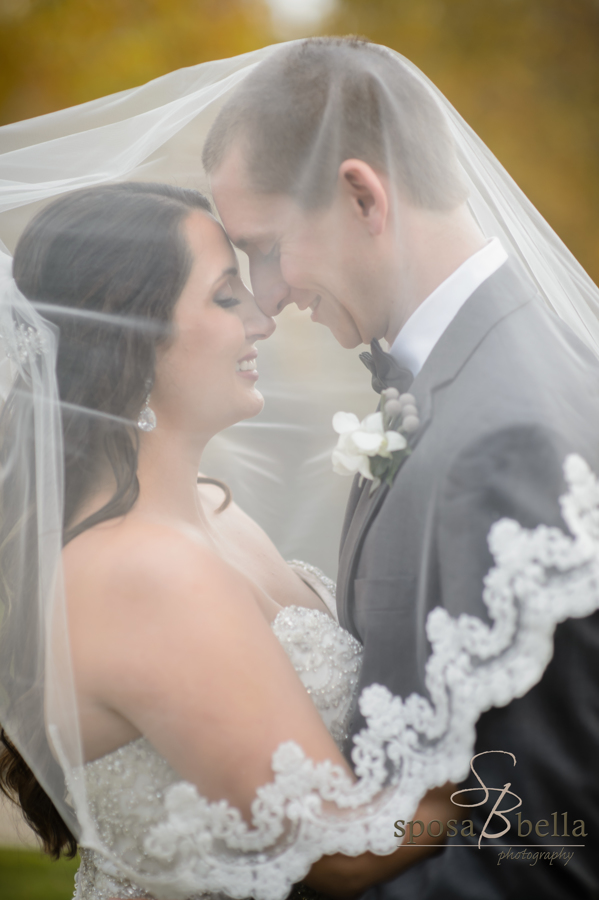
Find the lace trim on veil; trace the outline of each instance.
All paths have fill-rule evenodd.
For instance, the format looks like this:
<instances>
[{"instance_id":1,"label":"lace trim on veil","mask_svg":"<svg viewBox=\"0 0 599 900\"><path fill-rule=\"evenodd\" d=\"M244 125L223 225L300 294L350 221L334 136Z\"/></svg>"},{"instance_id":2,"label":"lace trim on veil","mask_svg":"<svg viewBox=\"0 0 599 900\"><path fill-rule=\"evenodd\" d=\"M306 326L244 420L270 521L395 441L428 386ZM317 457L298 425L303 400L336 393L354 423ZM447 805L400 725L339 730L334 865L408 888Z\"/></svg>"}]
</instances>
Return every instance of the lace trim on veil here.
<instances>
[{"instance_id":1,"label":"lace trim on veil","mask_svg":"<svg viewBox=\"0 0 599 900\"><path fill-rule=\"evenodd\" d=\"M321 855L339 852L355 856L367 850L387 855L398 847L392 822L398 818L411 819L424 792L449 780L459 782L466 776L475 743L475 725L481 713L493 706L502 706L525 693L540 680L552 655L554 627L568 617L585 617L599 608L599 482L581 456L570 455L563 466L569 489L559 502L571 535L544 525L528 531L512 520L500 520L491 530L488 542L496 564L486 577L483 597L493 624L465 614L455 618L439 607L430 612L425 629L433 650L426 666L426 685L431 701L414 693L404 701L376 683L363 691L359 703L367 725L356 737L353 758L358 780L352 784L342 770L329 763L313 763L294 742L281 745L272 757L274 780L260 789L252 806L253 821L250 827L227 802L208 803L189 782L176 783L165 792L165 820L150 830L145 842L145 853L169 866L168 876L143 880L158 897L187 897L200 891L224 892L232 897L280 900ZM342 812L327 814L325 800L335 803Z\"/></svg>"}]
</instances>

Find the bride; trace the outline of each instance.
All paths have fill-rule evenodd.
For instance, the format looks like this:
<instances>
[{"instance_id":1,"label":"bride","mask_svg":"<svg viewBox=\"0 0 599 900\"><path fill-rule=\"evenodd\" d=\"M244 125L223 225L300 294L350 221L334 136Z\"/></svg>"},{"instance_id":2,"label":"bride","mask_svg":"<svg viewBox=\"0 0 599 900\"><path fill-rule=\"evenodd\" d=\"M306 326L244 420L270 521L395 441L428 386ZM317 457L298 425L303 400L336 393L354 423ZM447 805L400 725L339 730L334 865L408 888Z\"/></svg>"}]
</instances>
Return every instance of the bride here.
<instances>
[{"instance_id":1,"label":"bride","mask_svg":"<svg viewBox=\"0 0 599 900\"><path fill-rule=\"evenodd\" d=\"M360 663L360 644L334 624L332 596L310 568L292 571L257 524L231 502L226 486L197 475L204 446L216 433L261 411L256 343L272 334L275 323L261 313L240 278L235 253L202 194L165 185L136 183L95 188L69 194L51 203L29 224L16 247L13 269L17 287L59 331L56 370L63 416L65 484L63 568L74 678L91 809L99 832L110 846L129 841L125 859L132 865L162 809L147 796L184 779L208 801L226 801L249 822L257 789L272 780L271 757L280 744L295 741L312 761L330 761L351 780L351 770L330 735L342 740ZM344 897L396 872L430 849L411 848L390 857L324 858L305 880ZM54 811L27 800L33 776L6 777L18 758L7 738L3 777L17 789L26 815L55 855L73 840ZM108 875L94 854L83 850L78 897L101 899L143 892L145 887ZM450 818L445 791L436 791L425 802L427 818ZM2 436L5 446L19 439L7 421ZM123 806L123 798L143 806L143 814ZM141 792L136 784L143 772L146 781ZM311 660L301 650L309 640Z\"/></svg>"}]
</instances>

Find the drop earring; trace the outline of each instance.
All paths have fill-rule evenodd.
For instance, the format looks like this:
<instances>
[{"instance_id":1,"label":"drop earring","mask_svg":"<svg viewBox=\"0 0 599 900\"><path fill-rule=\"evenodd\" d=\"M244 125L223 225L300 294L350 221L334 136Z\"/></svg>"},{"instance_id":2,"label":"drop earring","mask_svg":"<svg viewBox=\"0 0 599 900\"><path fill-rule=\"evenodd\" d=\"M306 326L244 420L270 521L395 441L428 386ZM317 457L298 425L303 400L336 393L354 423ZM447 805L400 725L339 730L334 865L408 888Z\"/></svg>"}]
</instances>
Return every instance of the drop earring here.
<instances>
[{"instance_id":1,"label":"drop earring","mask_svg":"<svg viewBox=\"0 0 599 900\"><path fill-rule=\"evenodd\" d=\"M149 405L150 396L150 392L147 393L144 405L140 411L137 423L137 427L144 432L149 432L155 429L157 424L156 415Z\"/></svg>"}]
</instances>

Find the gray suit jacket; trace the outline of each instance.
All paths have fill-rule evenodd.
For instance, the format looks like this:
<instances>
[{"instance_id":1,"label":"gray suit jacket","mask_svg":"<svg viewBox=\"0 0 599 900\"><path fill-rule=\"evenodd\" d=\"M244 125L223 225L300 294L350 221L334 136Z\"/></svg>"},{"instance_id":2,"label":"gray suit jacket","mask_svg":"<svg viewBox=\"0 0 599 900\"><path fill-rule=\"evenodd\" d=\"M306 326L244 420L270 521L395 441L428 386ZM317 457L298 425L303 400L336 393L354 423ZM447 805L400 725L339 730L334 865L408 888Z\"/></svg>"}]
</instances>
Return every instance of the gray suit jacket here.
<instances>
[{"instance_id":1,"label":"gray suit jacket","mask_svg":"<svg viewBox=\"0 0 599 900\"><path fill-rule=\"evenodd\" d=\"M566 489L562 468L567 453L578 452L599 474L599 363L548 309L516 264L509 261L468 299L439 341L410 389L417 399L422 425L412 440L413 448L391 487L382 486L373 496L354 483L342 535L338 597L339 621L365 645L360 687L379 682L404 698L413 692L427 696L423 672L430 652L424 626L429 611L441 605L453 616L466 612L490 622L482 598L483 578L494 563L486 541L492 523L503 517L513 518L528 529L543 523L567 530L557 502ZM570 619L556 629L556 652L540 683L522 698L499 710L490 710L478 720L476 750L507 750L517 755L517 772L507 772L504 761L488 762L488 784L518 783L525 819L545 819L555 811L586 820L589 842L599 849L599 614L583 620ZM454 847L442 851L392 883L369 892L368 897L395 898L567 898L599 896L599 873L595 853L580 849L568 865L530 865L514 862L497 867L497 851ZM490 810L471 811L478 835ZM365 725L357 710L351 727L352 736ZM548 842L534 835L520 843ZM508 840L519 843L514 824Z\"/></svg>"}]
</instances>

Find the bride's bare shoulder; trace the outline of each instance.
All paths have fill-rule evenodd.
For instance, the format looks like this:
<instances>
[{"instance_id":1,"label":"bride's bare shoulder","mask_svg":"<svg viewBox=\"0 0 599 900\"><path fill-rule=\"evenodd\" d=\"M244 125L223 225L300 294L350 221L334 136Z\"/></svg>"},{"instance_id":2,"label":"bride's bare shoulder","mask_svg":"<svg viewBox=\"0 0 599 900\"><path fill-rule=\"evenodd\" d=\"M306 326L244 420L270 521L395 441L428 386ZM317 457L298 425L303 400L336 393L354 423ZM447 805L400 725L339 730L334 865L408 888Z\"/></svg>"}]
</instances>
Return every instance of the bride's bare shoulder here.
<instances>
[{"instance_id":1,"label":"bride's bare shoulder","mask_svg":"<svg viewBox=\"0 0 599 900\"><path fill-rule=\"evenodd\" d=\"M147 610L149 604L173 603L173 597L193 596L198 601L213 602L215 598L248 593L249 589L243 578L222 560L211 547L195 534L165 523L135 519L107 523L82 534L72 541L63 552L66 591L69 604L87 607L100 603L104 609L113 611L142 602Z\"/></svg>"}]
</instances>

